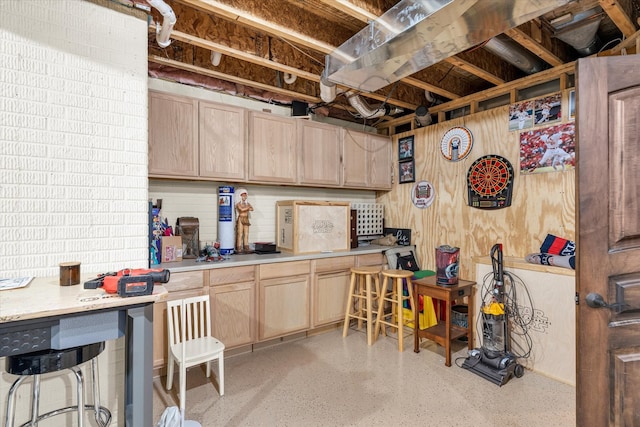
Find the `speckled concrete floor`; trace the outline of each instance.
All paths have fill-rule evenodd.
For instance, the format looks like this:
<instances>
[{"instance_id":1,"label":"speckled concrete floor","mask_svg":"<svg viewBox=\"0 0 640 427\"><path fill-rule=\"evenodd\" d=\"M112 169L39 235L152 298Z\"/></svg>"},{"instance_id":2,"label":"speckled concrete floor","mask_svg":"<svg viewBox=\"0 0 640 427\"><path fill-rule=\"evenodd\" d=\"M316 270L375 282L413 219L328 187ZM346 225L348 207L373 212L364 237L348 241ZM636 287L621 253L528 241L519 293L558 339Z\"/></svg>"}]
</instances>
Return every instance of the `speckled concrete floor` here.
<instances>
[{"instance_id":1,"label":"speckled concrete floor","mask_svg":"<svg viewBox=\"0 0 640 427\"><path fill-rule=\"evenodd\" d=\"M207 380L202 366L188 370L186 418L200 422L203 427L224 426L390 426L409 425L440 426L563 427L575 425L575 388L527 370L522 378L514 378L501 387L459 367L467 353L466 344L456 342L452 356L454 366L444 367L444 349L431 341L422 340L420 354L413 353L413 337L406 339L404 352L399 352L395 338L381 336L373 346L366 346L366 334L352 329L346 338L337 330L225 359L225 395L220 397L216 390L214 375ZM154 383L154 420L158 420L166 407L178 405L178 379L176 374L173 392L167 393L164 388L165 378L155 378Z\"/></svg>"}]
</instances>

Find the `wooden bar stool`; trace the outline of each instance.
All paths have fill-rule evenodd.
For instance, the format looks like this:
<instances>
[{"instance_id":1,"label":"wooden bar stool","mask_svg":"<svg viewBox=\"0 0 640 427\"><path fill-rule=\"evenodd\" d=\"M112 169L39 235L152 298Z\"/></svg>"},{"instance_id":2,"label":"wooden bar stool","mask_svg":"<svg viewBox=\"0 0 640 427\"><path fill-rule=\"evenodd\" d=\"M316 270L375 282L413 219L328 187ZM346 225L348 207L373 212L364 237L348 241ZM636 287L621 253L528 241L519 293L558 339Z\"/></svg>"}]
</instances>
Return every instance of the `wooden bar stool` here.
<instances>
[{"instance_id":1,"label":"wooden bar stool","mask_svg":"<svg viewBox=\"0 0 640 427\"><path fill-rule=\"evenodd\" d=\"M375 304L380 294L380 277L381 267L376 266L351 267L351 278L349 292L345 314L345 319L343 329L343 337L347 336L349 326L351 318L358 319L358 329L361 329L363 321L366 321L368 346L373 344L374 316L377 312ZM371 288L373 284L376 288Z\"/></svg>"},{"instance_id":2,"label":"wooden bar stool","mask_svg":"<svg viewBox=\"0 0 640 427\"><path fill-rule=\"evenodd\" d=\"M380 330L387 325L397 329L399 351L403 351L403 328L405 324L413 322L415 318L415 311L411 278L414 272L407 270L392 270L382 270L382 291L379 296L379 300L378 304L379 310L376 323L374 340L377 340ZM404 320L403 305L403 301L409 301L409 306L411 310L411 320ZM403 283L406 279L408 295L403 295ZM387 313L384 306L388 304L390 307L391 311ZM388 281L391 281L391 286L388 286Z\"/></svg>"}]
</instances>

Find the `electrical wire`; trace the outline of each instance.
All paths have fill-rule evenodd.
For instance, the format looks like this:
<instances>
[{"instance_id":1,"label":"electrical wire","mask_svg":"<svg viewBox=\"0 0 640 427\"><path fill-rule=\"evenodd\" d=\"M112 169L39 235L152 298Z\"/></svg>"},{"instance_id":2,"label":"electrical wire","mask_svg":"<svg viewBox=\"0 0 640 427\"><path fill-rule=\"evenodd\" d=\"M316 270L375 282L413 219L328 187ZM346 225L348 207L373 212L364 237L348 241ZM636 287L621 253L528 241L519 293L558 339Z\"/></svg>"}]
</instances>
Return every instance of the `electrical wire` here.
<instances>
[{"instance_id":1,"label":"electrical wire","mask_svg":"<svg viewBox=\"0 0 640 427\"><path fill-rule=\"evenodd\" d=\"M534 322L534 311L532 299L528 289L522 279L513 273L504 270L501 295L503 301L505 313L509 322L507 329L509 336L504 339L509 341L510 353L516 358L523 359L530 357L533 346L533 341L529 331ZM478 339L482 342L484 329L482 307L488 306L491 302L496 300L496 278L494 272L490 272L483 277L481 293L481 308L476 320L476 331ZM519 292L524 292L524 297L518 297Z\"/></svg>"}]
</instances>

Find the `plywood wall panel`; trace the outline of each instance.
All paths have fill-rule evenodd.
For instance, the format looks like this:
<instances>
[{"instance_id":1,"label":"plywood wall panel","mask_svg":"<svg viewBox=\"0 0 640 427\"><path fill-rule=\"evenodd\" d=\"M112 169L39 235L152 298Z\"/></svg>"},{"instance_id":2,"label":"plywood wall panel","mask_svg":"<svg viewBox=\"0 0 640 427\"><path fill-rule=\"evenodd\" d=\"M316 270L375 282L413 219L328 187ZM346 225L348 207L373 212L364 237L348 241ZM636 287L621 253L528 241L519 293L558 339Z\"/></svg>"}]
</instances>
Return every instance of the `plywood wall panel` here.
<instances>
[{"instance_id":1,"label":"plywood wall panel","mask_svg":"<svg viewBox=\"0 0 640 427\"><path fill-rule=\"evenodd\" d=\"M411 201L412 184L398 184L396 179L392 191L379 195L376 201L385 205L385 226L412 229L412 243L417 246L421 268L435 270L435 247L446 244L460 247L460 277L475 278L472 260L473 256L487 256L494 243L502 243L505 256L523 258L528 253L537 252L547 232L570 239L575 239L575 174L573 170L564 172L536 174L521 176L519 170L519 132L508 130L508 105L398 135L394 139L394 153L397 160L397 139L414 134L414 150L416 165L416 182L423 180L431 182L436 190L435 200L430 207L423 209L416 208ZM508 158L514 169L514 191L511 207L495 210L485 210L469 207L466 175L474 160L488 154L495 154ZM439 147L443 134L454 126L465 126L472 132L474 140L473 149L467 158L457 162L450 162L441 155ZM394 172L398 176L397 161Z\"/></svg>"}]
</instances>

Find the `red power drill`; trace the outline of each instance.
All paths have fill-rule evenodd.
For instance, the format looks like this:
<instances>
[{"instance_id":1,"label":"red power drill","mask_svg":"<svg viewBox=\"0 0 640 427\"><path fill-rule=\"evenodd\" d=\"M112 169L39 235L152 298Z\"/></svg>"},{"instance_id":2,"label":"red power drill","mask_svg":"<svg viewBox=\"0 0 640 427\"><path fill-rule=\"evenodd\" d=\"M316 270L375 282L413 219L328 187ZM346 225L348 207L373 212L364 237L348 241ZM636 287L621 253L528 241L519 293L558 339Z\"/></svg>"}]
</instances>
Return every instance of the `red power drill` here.
<instances>
[{"instance_id":1,"label":"red power drill","mask_svg":"<svg viewBox=\"0 0 640 427\"><path fill-rule=\"evenodd\" d=\"M154 283L167 283L170 278L170 271L167 269L124 269L117 272L112 272L99 275L96 279L91 280L84 283L84 289L94 289L103 287L107 293L116 293L122 297L148 295L153 292Z\"/></svg>"}]
</instances>

